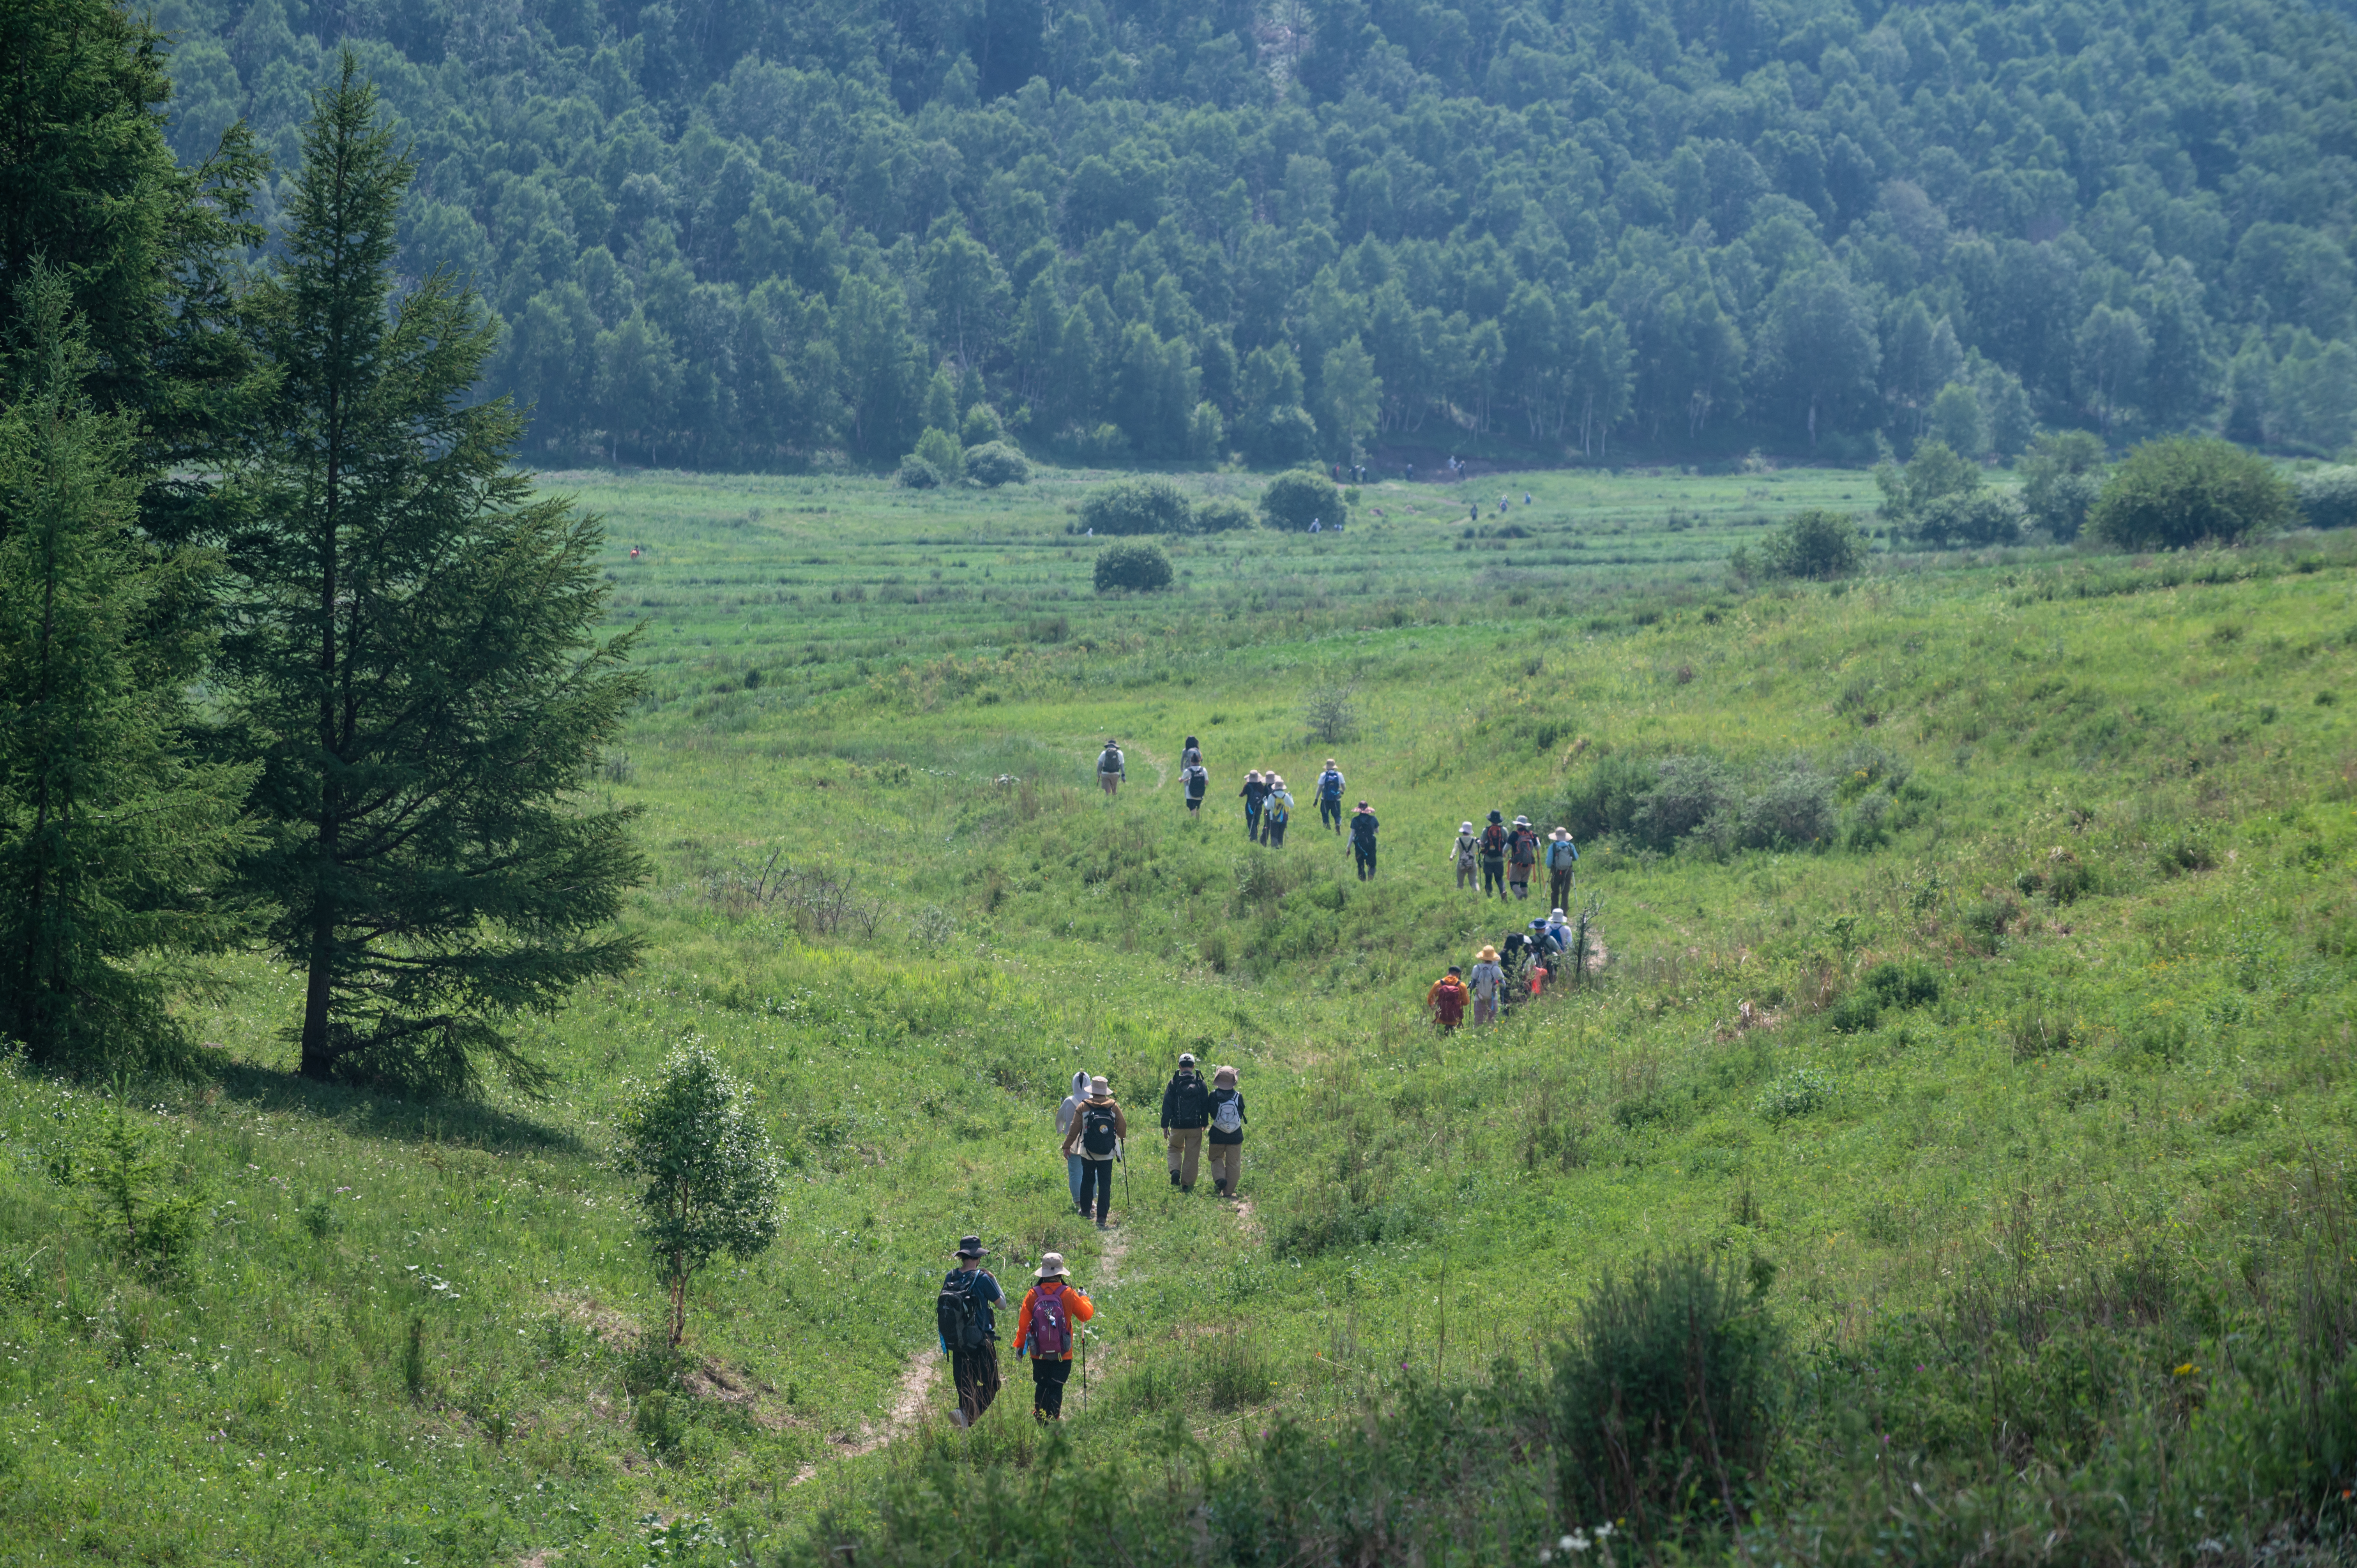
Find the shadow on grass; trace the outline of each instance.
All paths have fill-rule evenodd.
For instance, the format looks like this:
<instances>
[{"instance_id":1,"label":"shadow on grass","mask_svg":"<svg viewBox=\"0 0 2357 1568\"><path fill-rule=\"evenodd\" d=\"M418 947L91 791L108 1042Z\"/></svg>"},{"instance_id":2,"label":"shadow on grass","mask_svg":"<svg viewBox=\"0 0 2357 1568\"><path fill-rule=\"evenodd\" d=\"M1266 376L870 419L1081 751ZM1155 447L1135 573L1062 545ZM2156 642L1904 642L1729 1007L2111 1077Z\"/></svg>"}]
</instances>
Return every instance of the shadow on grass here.
<instances>
[{"instance_id":1,"label":"shadow on grass","mask_svg":"<svg viewBox=\"0 0 2357 1568\"><path fill-rule=\"evenodd\" d=\"M235 1062L218 1069L214 1080L225 1095L260 1110L297 1112L358 1134L410 1143L442 1144L494 1153L589 1154L589 1149L572 1133L495 1107L456 1101L408 1101L379 1090L317 1082L284 1070Z\"/></svg>"}]
</instances>

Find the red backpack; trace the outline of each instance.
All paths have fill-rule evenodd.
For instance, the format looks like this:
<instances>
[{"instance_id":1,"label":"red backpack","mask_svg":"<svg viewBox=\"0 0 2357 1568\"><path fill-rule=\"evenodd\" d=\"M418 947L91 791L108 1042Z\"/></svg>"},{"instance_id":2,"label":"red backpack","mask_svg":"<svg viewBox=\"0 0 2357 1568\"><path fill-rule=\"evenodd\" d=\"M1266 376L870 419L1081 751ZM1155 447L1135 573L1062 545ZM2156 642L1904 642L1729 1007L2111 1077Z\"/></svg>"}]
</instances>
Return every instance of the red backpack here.
<instances>
[{"instance_id":1,"label":"red backpack","mask_svg":"<svg viewBox=\"0 0 2357 1568\"><path fill-rule=\"evenodd\" d=\"M1045 1282L1035 1292L1028 1337L1031 1355L1035 1358L1063 1359L1071 1354L1072 1347L1071 1321L1062 1297L1064 1286L1059 1280L1051 1292Z\"/></svg>"}]
</instances>

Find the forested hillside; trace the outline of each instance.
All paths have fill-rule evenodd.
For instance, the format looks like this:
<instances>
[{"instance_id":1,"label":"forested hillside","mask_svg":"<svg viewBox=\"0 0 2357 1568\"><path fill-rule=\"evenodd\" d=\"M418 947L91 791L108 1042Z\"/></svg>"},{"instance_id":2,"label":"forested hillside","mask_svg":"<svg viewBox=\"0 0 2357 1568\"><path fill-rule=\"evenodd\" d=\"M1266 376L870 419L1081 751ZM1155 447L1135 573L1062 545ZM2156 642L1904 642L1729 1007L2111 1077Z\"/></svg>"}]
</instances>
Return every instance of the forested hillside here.
<instances>
[{"instance_id":1,"label":"forested hillside","mask_svg":"<svg viewBox=\"0 0 2357 1568\"><path fill-rule=\"evenodd\" d=\"M2012 452L2039 424L2129 437L2198 425L2290 452L2335 453L2357 423L2356 274L2348 250L2357 176L2357 31L2298 2L1878 5L1876 0L1280 0L1261 9L1234 0L166 0L179 156L199 161L241 114L286 172L312 89L350 42L414 137L421 177L401 220L404 267L473 274L506 326L490 384L535 406L534 451L709 467L886 462L985 402L1035 451L1100 461L1518 448L1524 458L1788 452L1855 459L1936 430L1959 448Z\"/></svg>"}]
</instances>

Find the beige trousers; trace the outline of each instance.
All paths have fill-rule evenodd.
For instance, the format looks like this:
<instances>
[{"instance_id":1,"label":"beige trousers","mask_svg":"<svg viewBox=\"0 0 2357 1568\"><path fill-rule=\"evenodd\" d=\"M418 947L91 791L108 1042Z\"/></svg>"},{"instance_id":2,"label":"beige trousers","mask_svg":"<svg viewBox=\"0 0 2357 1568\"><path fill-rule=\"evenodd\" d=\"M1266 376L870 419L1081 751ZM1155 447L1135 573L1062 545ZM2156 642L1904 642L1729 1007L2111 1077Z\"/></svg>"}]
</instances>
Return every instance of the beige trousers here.
<instances>
[{"instance_id":1,"label":"beige trousers","mask_svg":"<svg viewBox=\"0 0 2357 1568\"><path fill-rule=\"evenodd\" d=\"M1231 1196L1235 1193L1240 1175L1242 1144L1215 1144L1209 1146L1211 1173L1214 1183Z\"/></svg>"},{"instance_id":2,"label":"beige trousers","mask_svg":"<svg viewBox=\"0 0 2357 1568\"><path fill-rule=\"evenodd\" d=\"M1203 1129L1170 1129L1166 1133L1168 1170L1178 1177L1181 1187L1191 1187L1197 1179Z\"/></svg>"}]
</instances>

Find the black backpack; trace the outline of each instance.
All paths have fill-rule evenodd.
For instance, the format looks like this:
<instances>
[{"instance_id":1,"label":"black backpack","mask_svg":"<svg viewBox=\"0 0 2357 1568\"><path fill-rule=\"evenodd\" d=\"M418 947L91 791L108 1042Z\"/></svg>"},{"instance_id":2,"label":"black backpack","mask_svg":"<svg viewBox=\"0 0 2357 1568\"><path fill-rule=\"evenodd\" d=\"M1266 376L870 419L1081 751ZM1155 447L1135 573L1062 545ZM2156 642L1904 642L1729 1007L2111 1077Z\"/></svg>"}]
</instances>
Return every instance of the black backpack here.
<instances>
[{"instance_id":1,"label":"black backpack","mask_svg":"<svg viewBox=\"0 0 2357 1568\"><path fill-rule=\"evenodd\" d=\"M943 1343L953 1353L977 1351L990 1342L991 1337L982 1328L977 1300L970 1286L946 1281L937 1299L937 1326Z\"/></svg>"},{"instance_id":2,"label":"black backpack","mask_svg":"<svg viewBox=\"0 0 2357 1568\"><path fill-rule=\"evenodd\" d=\"M1204 1126L1208 1117L1209 1090L1200 1076L1189 1072L1174 1079L1171 1112L1173 1126L1181 1130Z\"/></svg>"},{"instance_id":3,"label":"black backpack","mask_svg":"<svg viewBox=\"0 0 2357 1568\"><path fill-rule=\"evenodd\" d=\"M1082 1146L1090 1155L1109 1156L1114 1152L1117 1137L1115 1107L1110 1105L1099 1106L1083 1104Z\"/></svg>"}]
</instances>

